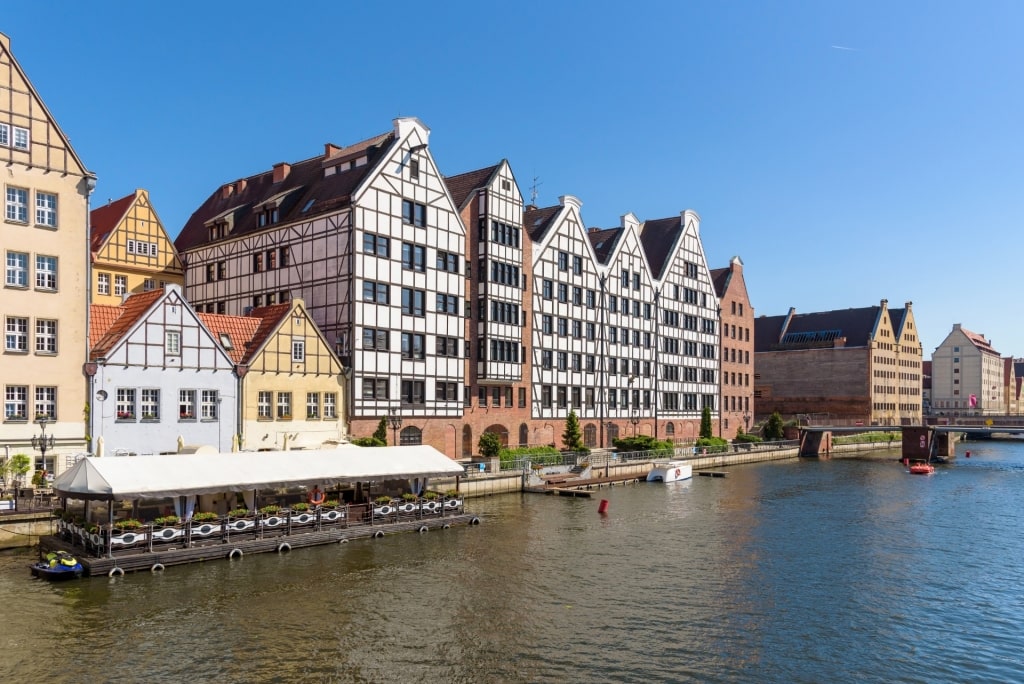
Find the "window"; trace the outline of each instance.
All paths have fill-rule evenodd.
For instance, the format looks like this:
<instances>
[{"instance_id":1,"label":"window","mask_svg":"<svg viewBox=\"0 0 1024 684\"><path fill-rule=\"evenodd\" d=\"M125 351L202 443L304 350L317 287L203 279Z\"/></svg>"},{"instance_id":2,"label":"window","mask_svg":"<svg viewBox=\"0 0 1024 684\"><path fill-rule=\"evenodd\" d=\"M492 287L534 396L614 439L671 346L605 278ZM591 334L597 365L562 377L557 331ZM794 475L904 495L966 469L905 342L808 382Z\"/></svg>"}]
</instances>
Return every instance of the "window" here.
<instances>
[{"instance_id":1,"label":"window","mask_svg":"<svg viewBox=\"0 0 1024 684\"><path fill-rule=\"evenodd\" d=\"M573 286L572 291L572 303L575 305L581 305L582 301L582 288Z\"/></svg>"},{"instance_id":2,"label":"window","mask_svg":"<svg viewBox=\"0 0 1024 684\"><path fill-rule=\"evenodd\" d=\"M9 385L5 387L5 409L4 416L5 420L25 420L27 416L27 402L28 390L27 386L13 386Z\"/></svg>"},{"instance_id":3,"label":"window","mask_svg":"<svg viewBox=\"0 0 1024 684\"><path fill-rule=\"evenodd\" d=\"M595 369L595 355L586 355L586 372L594 373Z\"/></svg>"},{"instance_id":4,"label":"window","mask_svg":"<svg viewBox=\"0 0 1024 684\"><path fill-rule=\"evenodd\" d=\"M276 250L271 249L266 252L266 261L268 270L275 270L277 267L277 254Z\"/></svg>"},{"instance_id":5,"label":"window","mask_svg":"<svg viewBox=\"0 0 1024 684\"><path fill-rule=\"evenodd\" d=\"M630 271L623 269L621 272L621 285L623 289L629 288L630 283Z\"/></svg>"},{"instance_id":6,"label":"window","mask_svg":"<svg viewBox=\"0 0 1024 684\"><path fill-rule=\"evenodd\" d=\"M291 358L293 363L300 363L305 361L305 338L293 338L291 344Z\"/></svg>"},{"instance_id":7,"label":"window","mask_svg":"<svg viewBox=\"0 0 1024 684\"><path fill-rule=\"evenodd\" d=\"M438 270L459 274L459 264L460 260L458 256L454 254L438 250L436 257L436 266Z\"/></svg>"},{"instance_id":8,"label":"window","mask_svg":"<svg viewBox=\"0 0 1024 684\"><path fill-rule=\"evenodd\" d=\"M542 281L542 297L547 300L551 300L553 297L553 281L546 279Z\"/></svg>"},{"instance_id":9,"label":"window","mask_svg":"<svg viewBox=\"0 0 1024 684\"><path fill-rule=\"evenodd\" d=\"M279 259L279 266L282 268L288 267L290 265L290 261L289 252L287 247L281 247L278 249Z\"/></svg>"},{"instance_id":10,"label":"window","mask_svg":"<svg viewBox=\"0 0 1024 684\"><path fill-rule=\"evenodd\" d=\"M425 271L426 250L423 246L406 243L402 243L402 265L404 269L421 272Z\"/></svg>"},{"instance_id":11,"label":"window","mask_svg":"<svg viewBox=\"0 0 1024 684\"><path fill-rule=\"evenodd\" d=\"M401 350L403 359L425 359L425 334L402 332L402 348Z\"/></svg>"},{"instance_id":12,"label":"window","mask_svg":"<svg viewBox=\"0 0 1024 684\"><path fill-rule=\"evenodd\" d=\"M551 350L542 350L541 355L541 363L542 369L550 370L552 366L553 355Z\"/></svg>"},{"instance_id":13,"label":"window","mask_svg":"<svg viewBox=\"0 0 1024 684\"><path fill-rule=\"evenodd\" d=\"M523 409L526 405L526 388L520 387L518 390L518 406Z\"/></svg>"},{"instance_id":14,"label":"window","mask_svg":"<svg viewBox=\"0 0 1024 684\"><path fill-rule=\"evenodd\" d=\"M552 334L553 330L553 316L546 314L542 314L542 334Z\"/></svg>"},{"instance_id":15,"label":"window","mask_svg":"<svg viewBox=\"0 0 1024 684\"><path fill-rule=\"evenodd\" d=\"M567 370L567 353L561 351L557 353L557 368L559 371L563 371Z\"/></svg>"},{"instance_id":16,"label":"window","mask_svg":"<svg viewBox=\"0 0 1024 684\"><path fill-rule=\"evenodd\" d=\"M48 193L36 191L36 224L51 227L57 227L57 195Z\"/></svg>"},{"instance_id":17,"label":"window","mask_svg":"<svg viewBox=\"0 0 1024 684\"><path fill-rule=\"evenodd\" d=\"M563 337L568 335L568 319L559 317L557 320L557 325L558 335Z\"/></svg>"},{"instance_id":18,"label":"window","mask_svg":"<svg viewBox=\"0 0 1024 684\"><path fill-rule=\"evenodd\" d=\"M110 274L106 273L98 273L97 290L98 294L103 295L110 295Z\"/></svg>"},{"instance_id":19,"label":"window","mask_svg":"<svg viewBox=\"0 0 1024 684\"><path fill-rule=\"evenodd\" d=\"M169 331L171 330L165 332L165 353L170 356L175 356L180 355L180 345L181 335L179 331Z\"/></svg>"},{"instance_id":20,"label":"window","mask_svg":"<svg viewBox=\"0 0 1024 684\"><path fill-rule=\"evenodd\" d=\"M118 388L116 391L116 420L135 420L136 416L136 392L134 388Z\"/></svg>"},{"instance_id":21,"label":"window","mask_svg":"<svg viewBox=\"0 0 1024 684\"><path fill-rule=\"evenodd\" d=\"M292 400L292 396L291 392L277 392L276 418L282 420L290 420L292 416L291 406Z\"/></svg>"},{"instance_id":22,"label":"window","mask_svg":"<svg viewBox=\"0 0 1024 684\"><path fill-rule=\"evenodd\" d=\"M127 277L122 275L115 275L114 284L114 296L123 296L127 291Z\"/></svg>"},{"instance_id":23,"label":"window","mask_svg":"<svg viewBox=\"0 0 1024 684\"><path fill-rule=\"evenodd\" d=\"M568 271L569 254L563 251L560 251L557 258L558 262L558 269L561 271Z\"/></svg>"},{"instance_id":24,"label":"window","mask_svg":"<svg viewBox=\"0 0 1024 684\"><path fill-rule=\"evenodd\" d=\"M402 288L402 313L415 316L425 316L425 292L421 290L416 290L409 288Z\"/></svg>"},{"instance_id":25,"label":"window","mask_svg":"<svg viewBox=\"0 0 1024 684\"><path fill-rule=\"evenodd\" d=\"M389 350L389 331L382 329L364 328L363 333L363 349L373 349L381 351L385 351Z\"/></svg>"},{"instance_id":26,"label":"window","mask_svg":"<svg viewBox=\"0 0 1024 684\"><path fill-rule=\"evenodd\" d=\"M37 289L44 290L53 291L57 289L57 258L55 257L37 255L36 260L36 277L35 281Z\"/></svg>"},{"instance_id":27,"label":"window","mask_svg":"<svg viewBox=\"0 0 1024 684\"><path fill-rule=\"evenodd\" d=\"M367 377L363 379L363 386L362 399L389 399L389 387L387 378L379 378Z\"/></svg>"},{"instance_id":28,"label":"window","mask_svg":"<svg viewBox=\"0 0 1024 684\"><path fill-rule=\"evenodd\" d=\"M595 291L588 289L586 292L586 307L593 309L595 306Z\"/></svg>"},{"instance_id":29,"label":"window","mask_svg":"<svg viewBox=\"0 0 1024 684\"><path fill-rule=\"evenodd\" d=\"M330 392L326 392L323 396L323 417L326 419L337 419L337 398L336 393Z\"/></svg>"},{"instance_id":30,"label":"window","mask_svg":"<svg viewBox=\"0 0 1024 684\"><path fill-rule=\"evenodd\" d=\"M10 146L10 128L9 124L4 123L0 123L0 145L5 146Z\"/></svg>"},{"instance_id":31,"label":"window","mask_svg":"<svg viewBox=\"0 0 1024 684\"><path fill-rule=\"evenodd\" d=\"M542 408L550 409L552 406L552 386L548 385L544 385L541 389L541 402Z\"/></svg>"},{"instance_id":32,"label":"window","mask_svg":"<svg viewBox=\"0 0 1024 684\"><path fill-rule=\"evenodd\" d=\"M272 392L268 391L258 391L257 412L257 419L270 419L272 416L271 412Z\"/></svg>"},{"instance_id":33,"label":"window","mask_svg":"<svg viewBox=\"0 0 1024 684\"><path fill-rule=\"evenodd\" d=\"M56 419L56 397L57 387L35 387L35 411L34 413L36 417L45 416L51 419Z\"/></svg>"},{"instance_id":34,"label":"window","mask_svg":"<svg viewBox=\"0 0 1024 684\"><path fill-rule=\"evenodd\" d=\"M12 252L8 251L6 255L6 276L5 285L13 287L27 287L28 273L28 253Z\"/></svg>"},{"instance_id":35,"label":"window","mask_svg":"<svg viewBox=\"0 0 1024 684\"><path fill-rule=\"evenodd\" d=\"M458 314L458 295L449 295L438 293L436 297L436 310L440 313L444 313L454 315Z\"/></svg>"},{"instance_id":36,"label":"window","mask_svg":"<svg viewBox=\"0 0 1024 684\"><path fill-rule=\"evenodd\" d=\"M13 145L15 149L24 150L29 150L29 133L28 129L15 126L13 127L14 135L14 140Z\"/></svg>"},{"instance_id":37,"label":"window","mask_svg":"<svg viewBox=\"0 0 1024 684\"><path fill-rule=\"evenodd\" d=\"M6 191L6 220L24 223L28 223L27 212L28 190L18 188L8 187Z\"/></svg>"},{"instance_id":38,"label":"window","mask_svg":"<svg viewBox=\"0 0 1024 684\"><path fill-rule=\"evenodd\" d=\"M455 338L439 336L436 339L436 353L438 356L451 357L457 358L459 354L459 340Z\"/></svg>"},{"instance_id":39,"label":"window","mask_svg":"<svg viewBox=\"0 0 1024 684\"><path fill-rule=\"evenodd\" d=\"M497 221L492 221L491 226L491 241L495 243L517 248L520 246L520 229Z\"/></svg>"},{"instance_id":40,"label":"window","mask_svg":"<svg viewBox=\"0 0 1024 684\"><path fill-rule=\"evenodd\" d=\"M558 283L558 302L568 302L568 288L567 284L563 283Z\"/></svg>"},{"instance_id":41,"label":"window","mask_svg":"<svg viewBox=\"0 0 1024 684\"><path fill-rule=\"evenodd\" d=\"M595 340L595 323L588 322L586 325L586 338L589 340Z\"/></svg>"},{"instance_id":42,"label":"window","mask_svg":"<svg viewBox=\"0 0 1024 684\"><path fill-rule=\"evenodd\" d=\"M411 224L420 227L425 227L426 223L425 217L426 209L425 205L407 200L403 200L402 205L402 215L404 223Z\"/></svg>"},{"instance_id":43,"label":"window","mask_svg":"<svg viewBox=\"0 0 1024 684\"><path fill-rule=\"evenodd\" d=\"M582 272L582 257L575 255L572 258L572 270L575 275L580 275Z\"/></svg>"},{"instance_id":44,"label":"window","mask_svg":"<svg viewBox=\"0 0 1024 684\"><path fill-rule=\"evenodd\" d=\"M458 401L458 382L442 382L438 381L435 386L435 394L437 402L453 401L451 402Z\"/></svg>"},{"instance_id":45,"label":"window","mask_svg":"<svg viewBox=\"0 0 1024 684\"><path fill-rule=\"evenodd\" d=\"M54 354L57 352L57 320L36 319L36 326L35 350L37 353Z\"/></svg>"},{"instance_id":46,"label":"window","mask_svg":"<svg viewBox=\"0 0 1024 684\"><path fill-rule=\"evenodd\" d=\"M179 420L194 420L196 417L196 394L195 390L179 390L178 409Z\"/></svg>"},{"instance_id":47,"label":"window","mask_svg":"<svg viewBox=\"0 0 1024 684\"><path fill-rule=\"evenodd\" d=\"M611 313L617 313L618 303L617 297L613 295L609 295L608 302L608 311Z\"/></svg>"},{"instance_id":48,"label":"window","mask_svg":"<svg viewBox=\"0 0 1024 684\"><path fill-rule=\"evenodd\" d=\"M641 288L641 278L640 273L634 272L632 275L633 289L638 290Z\"/></svg>"},{"instance_id":49,"label":"window","mask_svg":"<svg viewBox=\"0 0 1024 684\"><path fill-rule=\"evenodd\" d=\"M22 317L7 317L6 322L5 347L5 351L12 352L28 352L28 318Z\"/></svg>"},{"instance_id":50,"label":"window","mask_svg":"<svg viewBox=\"0 0 1024 684\"><path fill-rule=\"evenodd\" d=\"M401 382L401 402L407 405L411 404L416 405L424 403L425 382L421 380L409 380L403 379Z\"/></svg>"},{"instance_id":51,"label":"window","mask_svg":"<svg viewBox=\"0 0 1024 684\"><path fill-rule=\"evenodd\" d=\"M320 394L316 392L311 392L307 393L306 404L306 419L320 419Z\"/></svg>"},{"instance_id":52,"label":"window","mask_svg":"<svg viewBox=\"0 0 1024 684\"><path fill-rule=\"evenodd\" d=\"M263 253L256 253L252 255L252 270L254 273L258 272L262 272L264 269L264 260Z\"/></svg>"},{"instance_id":53,"label":"window","mask_svg":"<svg viewBox=\"0 0 1024 684\"><path fill-rule=\"evenodd\" d=\"M376 282L367 280L363 284L363 301L368 302L385 305L389 305L389 286L385 283Z\"/></svg>"},{"instance_id":54,"label":"window","mask_svg":"<svg viewBox=\"0 0 1024 684\"><path fill-rule=\"evenodd\" d=\"M142 420L159 420L159 403L160 389L149 388L147 389L142 389L140 393L141 397L140 406Z\"/></svg>"}]
</instances>

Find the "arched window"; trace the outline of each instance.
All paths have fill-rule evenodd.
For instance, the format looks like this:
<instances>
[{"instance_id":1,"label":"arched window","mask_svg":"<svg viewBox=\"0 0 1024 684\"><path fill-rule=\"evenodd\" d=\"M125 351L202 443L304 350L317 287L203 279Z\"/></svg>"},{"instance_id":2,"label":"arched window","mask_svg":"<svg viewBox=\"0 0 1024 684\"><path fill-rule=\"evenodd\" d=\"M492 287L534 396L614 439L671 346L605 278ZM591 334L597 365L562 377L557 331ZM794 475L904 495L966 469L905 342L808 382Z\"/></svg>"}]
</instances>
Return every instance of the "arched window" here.
<instances>
[{"instance_id":1,"label":"arched window","mask_svg":"<svg viewBox=\"0 0 1024 684\"><path fill-rule=\"evenodd\" d=\"M617 439L619 438L619 426L614 423L608 423L608 437L609 443L613 443Z\"/></svg>"},{"instance_id":2,"label":"arched window","mask_svg":"<svg viewBox=\"0 0 1024 684\"><path fill-rule=\"evenodd\" d=\"M583 433L584 445L589 448L597 447L597 427L593 424L587 424L584 428Z\"/></svg>"},{"instance_id":3,"label":"arched window","mask_svg":"<svg viewBox=\"0 0 1024 684\"><path fill-rule=\"evenodd\" d=\"M674 423L670 422L666 424L665 431L666 436L668 440L673 440L675 436L675 428Z\"/></svg>"},{"instance_id":4,"label":"arched window","mask_svg":"<svg viewBox=\"0 0 1024 684\"><path fill-rule=\"evenodd\" d=\"M525 447L529 445L529 428L526 423L522 423L519 428L519 445Z\"/></svg>"},{"instance_id":5,"label":"arched window","mask_svg":"<svg viewBox=\"0 0 1024 684\"><path fill-rule=\"evenodd\" d=\"M418 445L422 444L422 432L418 427L412 426L407 426L400 431L400 445Z\"/></svg>"},{"instance_id":6,"label":"arched window","mask_svg":"<svg viewBox=\"0 0 1024 684\"><path fill-rule=\"evenodd\" d=\"M462 455L467 458L473 456L472 429L470 425L465 424L463 428L462 443Z\"/></svg>"},{"instance_id":7,"label":"arched window","mask_svg":"<svg viewBox=\"0 0 1024 684\"><path fill-rule=\"evenodd\" d=\"M494 424L488 427L483 431L495 434L500 438L503 447L509 447L509 431L502 425Z\"/></svg>"}]
</instances>

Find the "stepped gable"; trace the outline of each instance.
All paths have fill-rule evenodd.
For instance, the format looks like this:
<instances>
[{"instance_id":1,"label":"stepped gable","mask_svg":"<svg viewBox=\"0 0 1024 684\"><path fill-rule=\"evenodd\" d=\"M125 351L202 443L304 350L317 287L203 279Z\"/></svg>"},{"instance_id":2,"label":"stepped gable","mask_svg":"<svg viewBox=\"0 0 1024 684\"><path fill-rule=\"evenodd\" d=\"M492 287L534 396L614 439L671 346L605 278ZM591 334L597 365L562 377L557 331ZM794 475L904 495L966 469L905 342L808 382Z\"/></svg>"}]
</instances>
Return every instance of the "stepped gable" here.
<instances>
[{"instance_id":1,"label":"stepped gable","mask_svg":"<svg viewBox=\"0 0 1024 684\"><path fill-rule=\"evenodd\" d=\"M109 234L116 228L135 199L136 194L134 192L124 197L113 201L101 207L96 208L90 212L90 251L95 254L103 244Z\"/></svg>"},{"instance_id":2,"label":"stepped gable","mask_svg":"<svg viewBox=\"0 0 1024 684\"><path fill-rule=\"evenodd\" d=\"M675 245L682 233L683 227L681 216L644 221L640 229L640 241L650 266L652 279L661 280L664 274L664 270L669 262Z\"/></svg>"},{"instance_id":3,"label":"stepped gable","mask_svg":"<svg viewBox=\"0 0 1024 684\"><path fill-rule=\"evenodd\" d=\"M597 262L605 265L625 231L621 227L605 229L594 228L588 229L587 236L594 250Z\"/></svg>"},{"instance_id":4,"label":"stepped gable","mask_svg":"<svg viewBox=\"0 0 1024 684\"><path fill-rule=\"evenodd\" d=\"M91 349L90 359L94 360L103 357L134 325L138 321L148 312L155 302L164 295L164 290L157 289L129 296L120 307L115 307L122 310L121 315L115 320L102 337Z\"/></svg>"},{"instance_id":5,"label":"stepped gable","mask_svg":"<svg viewBox=\"0 0 1024 684\"><path fill-rule=\"evenodd\" d=\"M551 227L553 223L553 219L558 215L563 207L559 205L543 208L527 207L523 214L523 226L532 241L536 242L540 242Z\"/></svg>"},{"instance_id":6,"label":"stepped gable","mask_svg":"<svg viewBox=\"0 0 1024 684\"><path fill-rule=\"evenodd\" d=\"M228 237L235 237L310 218L323 213L334 211L349 204L352 194L375 167L379 160L395 140L394 134L389 132L343 148L328 145L324 155L283 166L283 179L274 183L275 170L270 170L228 184L217 189L191 216L174 243L180 252L211 242L207 223L221 216L232 216L233 223ZM278 221L270 226L258 226L256 206L273 199L278 199ZM368 163L325 176L324 169L353 160L365 154Z\"/></svg>"},{"instance_id":7,"label":"stepped gable","mask_svg":"<svg viewBox=\"0 0 1024 684\"><path fill-rule=\"evenodd\" d=\"M453 176L443 178L453 199L454 204L457 210L461 210L470 197L473 191L485 186L501 164L497 164L486 168L468 172Z\"/></svg>"}]
</instances>

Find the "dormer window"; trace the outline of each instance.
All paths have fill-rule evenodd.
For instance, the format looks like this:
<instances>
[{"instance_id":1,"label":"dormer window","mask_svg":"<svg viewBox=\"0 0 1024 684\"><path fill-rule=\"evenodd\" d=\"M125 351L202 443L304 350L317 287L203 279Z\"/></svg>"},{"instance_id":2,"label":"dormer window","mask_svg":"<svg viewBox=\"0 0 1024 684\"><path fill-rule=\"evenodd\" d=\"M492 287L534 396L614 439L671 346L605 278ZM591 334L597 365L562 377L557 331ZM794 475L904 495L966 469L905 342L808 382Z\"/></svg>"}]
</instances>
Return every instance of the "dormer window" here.
<instances>
[{"instance_id":1,"label":"dormer window","mask_svg":"<svg viewBox=\"0 0 1024 684\"><path fill-rule=\"evenodd\" d=\"M269 207L261 211L258 217L258 226L261 227L277 223L279 218L279 212L277 207Z\"/></svg>"}]
</instances>

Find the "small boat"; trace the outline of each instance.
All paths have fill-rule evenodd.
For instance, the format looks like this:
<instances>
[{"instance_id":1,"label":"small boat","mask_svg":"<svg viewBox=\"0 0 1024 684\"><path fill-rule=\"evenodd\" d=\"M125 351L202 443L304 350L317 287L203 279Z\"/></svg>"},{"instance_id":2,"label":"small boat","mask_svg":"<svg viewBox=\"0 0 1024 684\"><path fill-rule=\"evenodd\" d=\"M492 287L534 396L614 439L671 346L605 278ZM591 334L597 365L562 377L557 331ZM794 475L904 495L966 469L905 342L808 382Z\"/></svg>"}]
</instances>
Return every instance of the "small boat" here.
<instances>
[{"instance_id":1,"label":"small boat","mask_svg":"<svg viewBox=\"0 0 1024 684\"><path fill-rule=\"evenodd\" d=\"M935 467L926 461L924 460L918 460L911 463L909 467L909 473L914 474L926 475L935 473Z\"/></svg>"},{"instance_id":2,"label":"small boat","mask_svg":"<svg viewBox=\"0 0 1024 684\"><path fill-rule=\"evenodd\" d=\"M65 551L48 552L44 559L30 566L32 576L53 581L83 577L83 565L73 556Z\"/></svg>"},{"instance_id":3,"label":"small boat","mask_svg":"<svg viewBox=\"0 0 1024 684\"><path fill-rule=\"evenodd\" d=\"M655 462L654 467L648 474L646 480L649 482L661 482L668 483L692 478L692 466L686 462L680 461L669 461L667 462Z\"/></svg>"}]
</instances>

